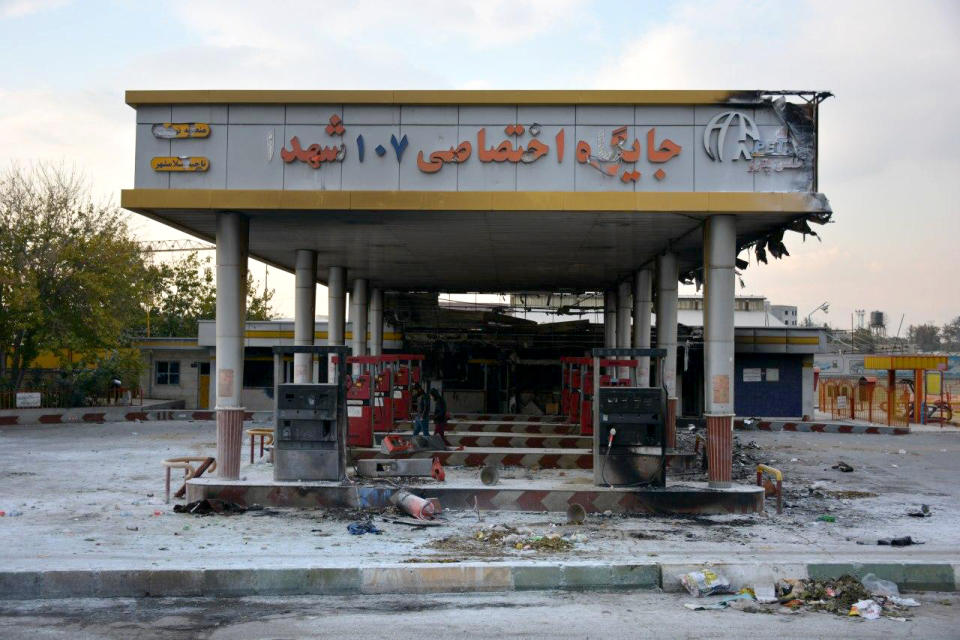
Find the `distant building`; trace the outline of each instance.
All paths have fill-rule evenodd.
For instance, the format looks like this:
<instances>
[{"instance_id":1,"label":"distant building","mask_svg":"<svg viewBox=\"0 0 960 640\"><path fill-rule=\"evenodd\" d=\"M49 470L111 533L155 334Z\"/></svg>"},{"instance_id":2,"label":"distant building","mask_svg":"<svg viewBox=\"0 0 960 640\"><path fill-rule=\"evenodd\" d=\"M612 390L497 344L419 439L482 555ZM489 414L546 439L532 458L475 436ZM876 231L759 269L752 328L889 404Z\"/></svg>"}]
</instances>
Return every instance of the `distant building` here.
<instances>
[{"instance_id":1,"label":"distant building","mask_svg":"<svg viewBox=\"0 0 960 640\"><path fill-rule=\"evenodd\" d=\"M540 323L565 322L570 320L572 316L589 316L602 314L603 294L591 294L585 295L528 293L510 295L507 313ZM773 305L763 296L739 296L735 298L734 313L734 326L740 328L753 328L797 326L796 306ZM697 295L679 295L677 313L678 324L689 327L703 327L704 297ZM652 326L656 326L655 314L651 320ZM786 310L782 315L773 310ZM603 319L590 318L594 323Z\"/></svg>"},{"instance_id":2,"label":"distant building","mask_svg":"<svg viewBox=\"0 0 960 640\"><path fill-rule=\"evenodd\" d=\"M797 307L789 305L774 305L770 304L768 307L768 312L772 315L777 318L786 326L797 326L798 322L797 313Z\"/></svg>"}]
</instances>

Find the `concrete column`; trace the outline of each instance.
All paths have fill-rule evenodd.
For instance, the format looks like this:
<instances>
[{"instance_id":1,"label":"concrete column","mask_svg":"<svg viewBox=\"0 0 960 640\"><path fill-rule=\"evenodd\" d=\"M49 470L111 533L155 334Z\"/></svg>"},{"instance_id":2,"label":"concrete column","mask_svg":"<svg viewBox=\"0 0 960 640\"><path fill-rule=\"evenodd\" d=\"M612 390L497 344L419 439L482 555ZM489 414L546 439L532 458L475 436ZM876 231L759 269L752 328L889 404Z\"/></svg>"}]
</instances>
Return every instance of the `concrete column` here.
<instances>
[{"instance_id":1,"label":"concrete column","mask_svg":"<svg viewBox=\"0 0 960 640\"><path fill-rule=\"evenodd\" d=\"M632 309L631 300L631 282L626 281L620 283L617 288L617 297L616 328L617 334L616 339L618 348L629 348L631 345L631 313ZM617 372L617 378L629 378L630 374L630 367L620 367Z\"/></svg>"},{"instance_id":2,"label":"concrete column","mask_svg":"<svg viewBox=\"0 0 960 640\"><path fill-rule=\"evenodd\" d=\"M634 275L633 288L633 323L632 344L633 348L649 348L651 336L652 290L652 283L653 279L652 272L648 269L638 270ZM650 386L650 362L648 357L639 358L637 377L638 386L645 387Z\"/></svg>"},{"instance_id":3,"label":"concrete column","mask_svg":"<svg viewBox=\"0 0 960 640\"><path fill-rule=\"evenodd\" d=\"M616 348L616 292L612 290L608 290L604 292L604 347L609 348Z\"/></svg>"},{"instance_id":4,"label":"concrete column","mask_svg":"<svg viewBox=\"0 0 960 640\"><path fill-rule=\"evenodd\" d=\"M335 266L329 267L328 284L328 313L327 346L333 346L345 345L346 288L346 271L344 267ZM327 380L333 383L337 367L333 363L333 356L329 356L328 361L328 373Z\"/></svg>"},{"instance_id":5,"label":"concrete column","mask_svg":"<svg viewBox=\"0 0 960 640\"><path fill-rule=\"evenodd\" d=\"M736 226L735 216L730 215L716 215L709 218L704 229L704 367L705 413L707 417L709 466L708 477L711 486L720 487L729 486L731 482L732 448L732 433L734 410L734 329Z\"/></svg>"},{"instance_id":6,"label":"concrete column","mask_svg":"<svg viewBox=\"0 0 960 640\"><path fill-rule=\"evenodd\" d=\"M678 270L676 255L669 252L657 257L657 300L656 304L657 348L666 349L667 352L663 369L659 374L670 398L676 398L676 368L677 334Z\"/></svg>"},{"instance_id":7,"label":"concrete column","mask_svg":"<svg viewBox=\"0 0 960 640\"><path fill-rule=\"evenodd\" d=\"M353 356L361 356L366 354L367 315L368 303L368 280L357 277L354 281L351 296L351 320L352 335L351 348ZM354 365L354 375L359 374L359 366Z\"/></svg>"},{"instance_id":8,"label":"concrete column","mask_svg":"<svg viewBox=\"0 0 960 640\"><path fill-rule=\"evenodd\" d=\"M217 471L220 478L236 480L239 476L244 408L241 403L243 382L244 338L246 307L246 285L249 225L246 217L236 213L217 213L216 248L216 352Z\"/></svg>"},{"instance_id":9,"label":"concrete column","mask_svg":"<svg viewBox=\"0 0 960 640\"><path fill-rule=\"evenodd\" d=\"M676 380L677 341L678 267L676 255L668 251L657 258L657 347L667 350L662 371L658 372L658 384L667 387L668 409L666 419L666 445L674 448L676 440L676 420L677 389Z\"/></svg>"},{"instance_id":10,"label":"concrete column","mask_svg":"<svg viewBox=\"0 0 960 640\"><path fill-rule=\"evenodd\" d=\"M313 346L315 334L315 319L317 264L315 251L302 249L296 251L295 276L295 300L294 345L299 346ZM308 384L312 382L313 366L313 354L294 354L294 383L301 384Z\"/></svg>"},{"instance_id":11,"label":"concrete column","mask_svg":"<svg viewBox=\"0 0 960 640\"><path fill-rule=\"evenodd\" d=\"M370 344L369 349L370 355L380 356L383 352L383 290L379 288L373 288L370 293L369 312L368 322L370 329Z\"/></svg>"},{"instance_id":12,"label":"concrete column","mask_svg":"<svg viewBox=\"0 0 960 640\"><path fill-rule=\"evenodd\" d=\"M802 363L802 374L801 378L802 390L801 420L815 420L815 414L814 403L816 393L814 387L814 355L804 355Z\"/></svg>"}]
</instances>

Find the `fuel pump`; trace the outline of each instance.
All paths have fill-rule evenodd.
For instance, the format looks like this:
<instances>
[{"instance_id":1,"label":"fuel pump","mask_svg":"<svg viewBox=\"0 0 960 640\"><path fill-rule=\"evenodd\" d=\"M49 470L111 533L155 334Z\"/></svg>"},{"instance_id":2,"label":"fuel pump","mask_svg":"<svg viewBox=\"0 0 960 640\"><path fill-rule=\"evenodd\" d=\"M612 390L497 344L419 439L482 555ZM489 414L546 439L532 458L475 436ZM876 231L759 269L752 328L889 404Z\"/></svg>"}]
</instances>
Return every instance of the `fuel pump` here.
<instances>
[{"instance_id":1,"label":"fuel pump","mask_svg":"<svg viewBox=\"0 0 960 640\"><path fill-rule=\"evenodd\" d=\"M581 375L581 406L579 420L581 428L581 435L593 435L595 422L593 409L595 397L595 387L627 386L631 384L631 378L620 379L615 375L619 367L631 367L635 370L638 360L616 359L583 358L586 364ZM604 370L598 377L594 375L594 370L599 371L600 367Z\"/></svg>"},{"instance_id":2,"label":"fuel pump","mask_svg":"<svg viewBox=\"0 0 960 640\"><path fill-rule=\"evenodd\" d=\"M392 399L394 418L398 420L409 420L411 416L411 400L413 387L419 384L422 378L422 364L425 357L421 354L391 354L389 357L391 362L395 362L395 372L393 376L393 388Z\"/></svg>"},{"instance_id":3,"label":"fuel pump","mask_svg":"<svg viewBox=\"0 0 960 640\"><path fill-rule=\"evenodd\" d=\"M592 408L593 422L594 482L598 486L633 486L650 485L662 487L666 485L666 448L667 393L661 374L666 353L665 349L602 348L593 350L592 377L597 399ZM657 358L658 387L642 387L623 385L619 379L616 385L604 385L599 371L604 358L617 358L606 362L633 367L631 377L635 375L636 364L630 365L623 359L645 357Z\"/></svg>"},{"instance_id":4,"label":"fuel pump","mask_svg":"<svg viewBox=\"0 0 960 640\"><path fill-rule=\"evenodd\" d=\"M346 451L348 428L346 416L345 369L345 357L350 348L343 346L274 346L274 480L325 480L342 481L346 479ZM334 380L324 383L297 384L281 382L283 375L283 356L296 353L335 354L336 370Z\"/></svg>"}]
</instances>

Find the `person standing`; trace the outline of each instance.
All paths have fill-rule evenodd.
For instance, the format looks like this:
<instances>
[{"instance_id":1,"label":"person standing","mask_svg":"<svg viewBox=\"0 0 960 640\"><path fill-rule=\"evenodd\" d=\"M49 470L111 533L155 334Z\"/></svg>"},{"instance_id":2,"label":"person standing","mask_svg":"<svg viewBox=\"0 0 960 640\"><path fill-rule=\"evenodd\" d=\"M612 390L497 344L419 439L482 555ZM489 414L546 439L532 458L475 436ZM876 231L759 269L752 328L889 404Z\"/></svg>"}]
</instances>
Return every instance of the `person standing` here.
<instances>
[{"instance_id":1,"label":"person standing","mask_svg":"<svg viewBox=\"0 0 960 640\"><path fill-rule=\"evenodd\" d=\"M430 391L430 395L433 399L434 409L433 416L435 425L434 434L442 439L445 445L449 446L450 444L445 437L445 431L447 424L447 407L444 399L437 389L433 388Z\"/></svg>"},{"instance_id":2,"label":"person standing","mask_svg":"<svg viewBox=\"0 0 960 640\"><path fill-rule=\"evenodd\" d=\"M416 413L414 419L414 429L413 436L421 435L429 437L430 400L430 396L419 385L415 387L416 409Z\"/></svg>"}]
</instances>

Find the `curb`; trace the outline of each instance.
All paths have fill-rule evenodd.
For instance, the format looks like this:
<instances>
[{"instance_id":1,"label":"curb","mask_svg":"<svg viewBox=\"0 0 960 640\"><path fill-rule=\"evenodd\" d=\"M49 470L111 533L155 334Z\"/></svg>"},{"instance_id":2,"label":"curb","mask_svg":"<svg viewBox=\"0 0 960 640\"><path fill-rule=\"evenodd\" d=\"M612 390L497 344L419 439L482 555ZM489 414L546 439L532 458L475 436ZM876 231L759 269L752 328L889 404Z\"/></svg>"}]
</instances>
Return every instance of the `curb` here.
<instances>
[{"instance_id":1,"label":"curb","mask_svg":"<svg viewBox=\"0 0 960 640\"><path fill-rule=\"evenodd\" d=\"M216 419L216 412L209 410L194 410L172 409L139 410L129 407L98 410L94 408L63 410L50 413L19 413L12 411L0 412L0 426L29 425L53 425L93 423L95 424L136 421L145 422L176 421L212 421ZM273 411L254 411L244 413L244 422L263 423L272 423Z\"/></svg>"},{"instance_id":2,"label":"curb","mask_svg":"<svg viewBox=\"0 0 960 640\"><path fill-rule=\"evenodd\" d=\"M295 595L401 594L492 592L531 590L662 590L668 592L684 591L677 578L680 574L699 568L704 564L591 564L585 563L508 565L496 563L425 563L385 565L369 567L311 568L171 569L64 571L22 571L0 572L0 599L33 599L91 597L226 597ZM881 578L895 581L905 591L956 591L959 564L939 563L792 563L772 564L756 563L716 563L712 565L729 578L734 586L746 586L762 580L772 581L781 578L825 578L849 574L859 577L872 572Z\"/></svg>"},{"instance_id":3,"label":"curb","mask_svg":"<svg viewBox=\"0 0 960 640\"><path fill-rule=\"evenodd\" d=\"M819 433L864 434L893 435L908 435L912 432L909 427L894 427L890 426L835 423L773 421L752 421L748 424L745 420L739 419L735 421L735 429L745 431L755 431Z\"/></svg>"}]
</instances>

